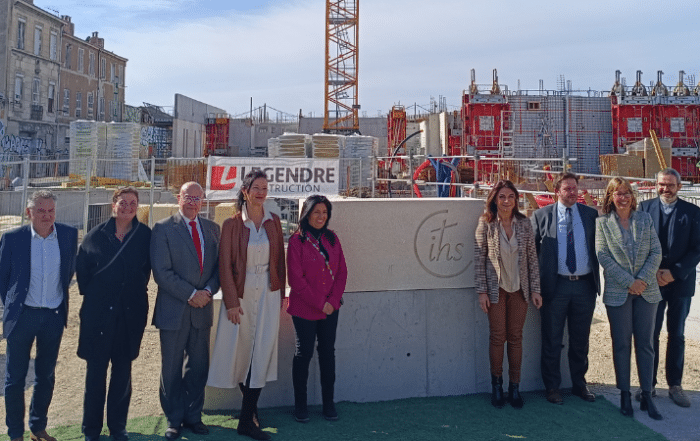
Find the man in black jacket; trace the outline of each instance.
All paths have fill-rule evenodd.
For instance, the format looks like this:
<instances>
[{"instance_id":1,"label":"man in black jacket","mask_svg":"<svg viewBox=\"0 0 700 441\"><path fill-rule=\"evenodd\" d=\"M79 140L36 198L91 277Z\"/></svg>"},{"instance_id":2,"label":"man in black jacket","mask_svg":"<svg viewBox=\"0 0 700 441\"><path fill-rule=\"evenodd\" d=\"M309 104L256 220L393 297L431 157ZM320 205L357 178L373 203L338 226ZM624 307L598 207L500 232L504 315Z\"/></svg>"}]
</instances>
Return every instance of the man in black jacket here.
<instances>
[{"instance_id":1,"label":"man in black jacket","mask_svg":"<svg viewBox=\"0 0 700 441\"><path fill-rule=\"evenodd\" d=\"M657 278L663 299L658 306L654 335L655 351L655 367L653 384L657 385L657 375L659 360L659 338L664 319L664 311L667 310L666 320L667 324L668 340L666 355L666 377L671 399L680 407L690 407L690 401L683 391L681 384L683 371L685 342L684 335L685 322L690 310L691 300L695 290L696 267L700 261L700 208L677 197L682 184L679 173L670 167L657 173L657 189L658 197L641 203L639 209L650 213L662 246L662 262L657 273ZM639 392L635 395L639 400Z\"/></svg>"}]
</instances>

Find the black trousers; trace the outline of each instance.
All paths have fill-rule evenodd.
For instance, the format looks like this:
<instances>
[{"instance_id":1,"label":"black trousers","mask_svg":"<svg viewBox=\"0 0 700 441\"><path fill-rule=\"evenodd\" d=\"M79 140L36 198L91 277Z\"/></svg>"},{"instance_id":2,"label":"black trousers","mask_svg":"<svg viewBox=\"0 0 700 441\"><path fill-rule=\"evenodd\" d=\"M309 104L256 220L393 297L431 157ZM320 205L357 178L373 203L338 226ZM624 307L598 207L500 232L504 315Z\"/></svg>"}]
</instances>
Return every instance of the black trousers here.
<instances>
[{"instance_id":1,"label":"black trousers","mask_svg":"<svg viewBox=\"0 0 700 441\"><path fill-rule=\"evenodd\" d=\"M102 429L105 405L105 397L107 406L107 425L111 433L117 433L125 430L132 390L131 381L131 366L132 362L129 352L127 330L123 318L120 318L117 323L115 335L108 348L104 348L103 356L88 359L84 399L84 412L82 426L83 433L87 436L95 437L99 435ZM111 371L108 394L106 390L106 383L107 371L111 361Z\"/></svg>"},{"instance_id":2,"label":"black trousers","mask_svg":"<svg viewBox=\"0 0 700 441\"><path fill-rule=\"evenodd\" d=\"M573 386L582 387L586 385L585 377L588 367L589 335L596 299L594 283L592 276L588 278L572 281L559 277L556 289L552 296L544 300L541 310L542 339L541 368L543 380L546 389L559 389L561 382L561 373L560 364L564 327L568 321L569 348L568 355L571 379Z\"/></svg>"},{"instance_id":3,"label":"black trousers","mask_svg":"<svg viewBox=\"0 0 700 441\"><path fill-rule=\"evenodd\" d=\"M293 360L292 372L295 397L295 403L306 405L309 367L314 351L314 342L318 341L317 347L323 403L332 403L335 378L335 344L339 310L337 310L322 320L308 320L297 317L292 317L296 335L296 348Z\"/></svg>"},{"instance_id":4,"label":"black trousers","mask_svg":"<svg viewBox=\"0 0 700 441\"><path fill-rule=\"evenodd\" d=\"M659 349L659 341L664 319L664 313L666 310L666 325L668 336L665 364L666 370L666 380L669 387L674 386L681 386L684 366L685 340L684 335L685 323L690 311L692 297L680 297L666 296L669 288L661 287L661 291L665 298L659 304L657 311L653 340L655 353L653 383L654 387L657 383L657 375L660 358Z\"/></svg>"}]
</instances>

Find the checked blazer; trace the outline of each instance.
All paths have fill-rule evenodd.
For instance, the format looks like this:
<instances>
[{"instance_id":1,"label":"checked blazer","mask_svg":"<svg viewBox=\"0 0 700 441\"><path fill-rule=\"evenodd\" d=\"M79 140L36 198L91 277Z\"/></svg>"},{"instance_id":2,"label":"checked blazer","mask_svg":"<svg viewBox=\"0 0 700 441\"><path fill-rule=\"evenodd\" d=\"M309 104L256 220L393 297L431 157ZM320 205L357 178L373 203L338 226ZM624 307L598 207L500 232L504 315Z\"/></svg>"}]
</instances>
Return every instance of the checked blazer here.
<instances>
[{"instance_id":1,"label":"checked blazer","mask_svg":"<svg viewBox=\"0 0 700 441\"><path fill-rule=\"evenodd\" d=\"M603 302L610 306L622 306L628 297L628 289L636 279L640 279L647 283L647 289L642 293L642 297L650 303L655 303L661 300L660 290L655 276L661 261L661 246L650 215L642 211L632 211L630 218L630 227L634 240L634 265L624 246L621 228L617 220L617 215L612 212L602 216L596 220L596 234L595 245L599 263L603 268L605 283L603 297Z\"/></svg>"},{"instance_id":2,"label":"checked blazer","mask_svg":"<svg viewBox=\"0 0 700 441\"><path fill-rule=\"evenodd\" d=\"M476 290L477 294L488 293L490 303L498 303L499 294L500 262L500 229L498 221L488 222L480 216L475 235L475 262ZM534 236L530 221L526 218L515 218L513 222L513 230L518 243L519 270L520 284L525 300L529 301L530 293L541 293L539 268Z\"/></svg>"}]
</instances>

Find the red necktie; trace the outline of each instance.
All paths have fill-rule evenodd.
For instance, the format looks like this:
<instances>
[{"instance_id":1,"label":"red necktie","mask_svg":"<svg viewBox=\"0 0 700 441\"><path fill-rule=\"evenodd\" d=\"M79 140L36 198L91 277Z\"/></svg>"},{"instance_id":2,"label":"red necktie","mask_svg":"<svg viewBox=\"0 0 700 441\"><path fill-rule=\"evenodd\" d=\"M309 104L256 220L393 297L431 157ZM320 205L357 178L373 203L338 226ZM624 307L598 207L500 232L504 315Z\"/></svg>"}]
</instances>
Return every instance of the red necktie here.
<instances>
[{"instance_id":1,"label":"red necktie","mask_svg":"<svg viewBox=\"0 0 700 441\"><path fill-rule=\"evenodd\" d=\"M203 271L203 264L202 253L199 235L196 222L192 221L188 224L191 226L192 236L194 244L197 254L199 262L200 272L201 274Z\"/></svg>"}]
</instances>

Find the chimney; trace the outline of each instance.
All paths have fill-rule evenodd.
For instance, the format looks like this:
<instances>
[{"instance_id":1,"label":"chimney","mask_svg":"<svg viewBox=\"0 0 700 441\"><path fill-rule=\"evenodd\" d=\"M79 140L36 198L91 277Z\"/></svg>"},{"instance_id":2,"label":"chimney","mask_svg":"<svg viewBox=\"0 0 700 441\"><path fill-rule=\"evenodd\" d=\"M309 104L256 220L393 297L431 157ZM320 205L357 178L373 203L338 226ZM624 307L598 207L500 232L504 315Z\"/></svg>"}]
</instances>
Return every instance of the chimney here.
<instances>
[{"instance_id":1,"label":"chimney","mask_svg":"<svg viewBox=\"0 0 700 441\"><path fill-rule=\"evenodd\" d=\"M74 36L74 23L72 23L71 18L70 16L64 15L65 16L61 16L61 18L64 22L64 33L68 34L69 35Z\"/></svg>"},{"instance_id":2,"label":"chimney","mask_svg":"<svg viewBox=\"0 0 700 441\"><path fill-rule=\"evenodd\" d=\"M98 32L96 31L94 32L93 32L91 37L88 38L88 43L101 49L104 49L104 39L98 37Z\"/></svg>"}]
</instances>

